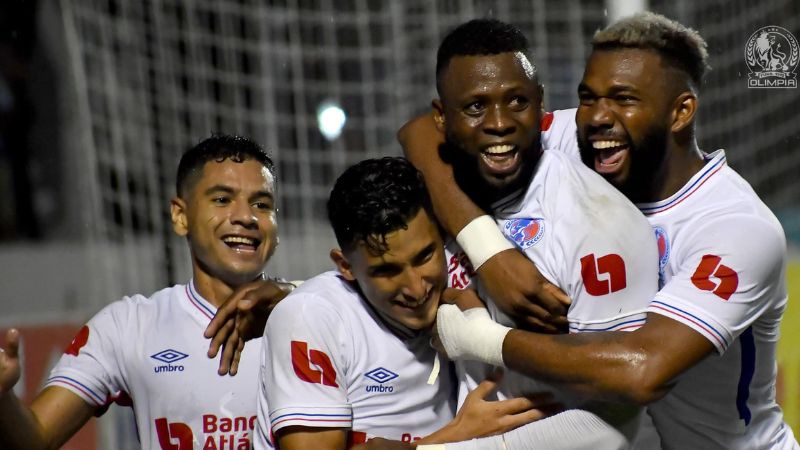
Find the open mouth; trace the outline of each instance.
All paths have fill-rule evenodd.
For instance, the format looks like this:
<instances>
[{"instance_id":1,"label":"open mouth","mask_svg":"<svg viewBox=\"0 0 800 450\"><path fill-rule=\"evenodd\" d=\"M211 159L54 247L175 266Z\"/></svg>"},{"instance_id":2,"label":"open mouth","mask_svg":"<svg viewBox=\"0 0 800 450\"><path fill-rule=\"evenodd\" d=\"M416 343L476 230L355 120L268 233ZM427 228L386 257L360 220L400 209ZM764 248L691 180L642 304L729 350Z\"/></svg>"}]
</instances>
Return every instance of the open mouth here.
<instances>
[{"instance_id":1,"label":"open mouth","mask_svg":"<svg viewBox=\"0 0 800 450\"><path fill-rule=\"evenodd\" d=\"M235 235L227 235L222 238L222 241L230 248L238 252L245 253L254 253L261 243L259 239Z\"/></svg>"},{"instance_id":2,"label":"open mouth","mask_svg":"<svg viewBox=\"0 0 800 450\"><path fill-rule=\"evenodd\" d=\"M615 140L600 140L591 142L595 152L595 170L599 173L603 174L612 173L618 170L626 157L629 146L626 142Z\"/></svg>"},{"instance_id":3,"label":"open mouth","mask_svg":"<svg viewBox=\"0 0 800 450\"><path fill-rule=\"evenodd\" d=\"M489 169L489 172L500 175L511 173L516 169L519 163L519 152L517 146L509 144L500 144L491 146L484 148L481 152L481 159L486 167Z\"/></svg>"}]
</instances>

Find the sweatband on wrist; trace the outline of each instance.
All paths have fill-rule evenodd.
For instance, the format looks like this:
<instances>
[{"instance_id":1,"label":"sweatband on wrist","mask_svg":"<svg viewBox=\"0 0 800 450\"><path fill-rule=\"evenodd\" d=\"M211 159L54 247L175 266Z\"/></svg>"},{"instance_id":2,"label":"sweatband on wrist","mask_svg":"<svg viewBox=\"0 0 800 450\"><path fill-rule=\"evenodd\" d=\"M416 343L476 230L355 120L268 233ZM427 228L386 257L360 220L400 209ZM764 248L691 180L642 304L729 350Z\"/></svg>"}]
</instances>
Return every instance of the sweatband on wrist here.
<instances>
[{"instance_id":1,"label":"sweatband on wrist","mask_svg":"<svg viewBox=\"0 0 800 450\"><path fill-rule=\"evenodd\" d=\"M506 335L511 329L494 321L485 308L475 308L462 312L456 305L446 304L439 307L437 314L437 331L441 342L450 360L473 360L497 366L504 366L502 352L503 343Z\"/></svg>"},{"instance_id":2,"label":"sweatband on wrist","mask_svg":"<svg viewBox=\"0 0 800 450\"><path fill-rule=\"evenodd\" d=\"M494 255L505 250L514 248L513 244L508 241L499 229L494 219L488 215L483 215L474 219L461 230L456 237L456 240L468 257L474 268L476 270Z\"/></svg>"}]
</instances>

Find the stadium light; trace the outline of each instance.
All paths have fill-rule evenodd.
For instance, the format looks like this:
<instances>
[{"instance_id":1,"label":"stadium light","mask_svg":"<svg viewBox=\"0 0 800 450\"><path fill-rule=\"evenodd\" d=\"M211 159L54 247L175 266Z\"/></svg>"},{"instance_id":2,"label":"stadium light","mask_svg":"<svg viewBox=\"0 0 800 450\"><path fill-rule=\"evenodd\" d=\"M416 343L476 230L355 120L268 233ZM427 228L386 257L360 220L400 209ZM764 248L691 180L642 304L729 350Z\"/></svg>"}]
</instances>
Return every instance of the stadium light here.
<instances>
[{"instance_id":1,"label":"stadium light","mask_svg":"<svg viewBox=\"0 0 800 450\"><path fill-rule=\"evenodd\" d=\"M320 105L317 111L317 120L319 129L322 134L328 141L332 141L338 138L341 134L342 129L346 122L346 115L343 109L337 104L333 102L325 102Z\"/></svg>"}]
</instances>

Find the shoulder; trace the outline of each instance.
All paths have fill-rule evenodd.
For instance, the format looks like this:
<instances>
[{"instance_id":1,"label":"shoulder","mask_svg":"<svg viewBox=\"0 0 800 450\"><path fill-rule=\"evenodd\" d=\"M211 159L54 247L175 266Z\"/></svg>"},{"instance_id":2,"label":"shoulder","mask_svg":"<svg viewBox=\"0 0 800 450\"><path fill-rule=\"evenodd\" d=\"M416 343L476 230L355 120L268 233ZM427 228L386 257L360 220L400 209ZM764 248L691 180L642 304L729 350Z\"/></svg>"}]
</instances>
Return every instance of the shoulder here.
<instances>
[{"instance_id":1,"label":"shoulder","mask_svg":"<svg viewBox=\"0 0 800 450\"><path fill-rule=\"evenodd\" d=\"M133 325L139 319L157 315L159 310L170 307L175 303L173 300L176 295L181 295L185 285L177 285L157 291L148 297L141 294L136 294L124 297L107 305L98 312L92 319L95 324L108 322L110 320L121 326Z\"/></svg>"},{"instance_id":2,"label":"shoulder","mask_svg":"<svg viewBox=\"0 0 800 450\"><path fill-rule=\"evenodd\" d=\"M330 271L316 276L306 281L293 291L274 308L269 318L269 323L279 323L299 316L306 320L340 320L349 312L353 310L354 304L360 303L358 294L353 287L336 272Z\"/></svg>"}]
</instances>

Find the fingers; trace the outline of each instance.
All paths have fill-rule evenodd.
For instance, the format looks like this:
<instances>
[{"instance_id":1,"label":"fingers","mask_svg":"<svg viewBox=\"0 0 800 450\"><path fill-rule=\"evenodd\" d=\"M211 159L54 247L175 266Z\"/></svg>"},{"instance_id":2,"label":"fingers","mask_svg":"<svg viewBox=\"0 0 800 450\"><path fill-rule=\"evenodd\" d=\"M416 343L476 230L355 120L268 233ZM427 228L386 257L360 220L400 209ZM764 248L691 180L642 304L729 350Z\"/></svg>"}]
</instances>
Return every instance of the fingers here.
<instances>
[{"instance_id":1,"label":"fingers","mask_svg":"<svg viewBox=\"0 0 800 450\"><path fill-rule=\"evenodd\" d=\"M3 349L6 357L14 359L18 358L19 343L20 335L18 329L12 328L7 331L5 337L5 345Z\"/></svg>"},{"instance_id":2,"label":"fingers","mask_svg":"<svg viewBox=\"0 0 800 450\"><path fill-rule=\"evenodd\" d=\"M229 372L234 356L235 351L238 347L239 334L235 326L222 348L222 353L220 357L220 361L218 371L218 375L224 375Z\"/></svg>"},{"instance_id":3,"label":"fingers","mask_svg":"<svg viewBox=\"0 0 800 450\"><path fill-rule=\"evenodd\" d=\"M227 324L228 320L233 318L236 314L238 310L238 305L241 299L245 297L249 292L256 287L251 284L247 284L233 292L229 298L218 308L217 312L205 330L204 335L207 338L211 338L216 336L221 328Z\"/></svg>"},{"instance_id":4,"label":"fingers","mask_svg":"<svg viewBox=\"0 0 800 450\"><path fill-rule=\"evenodd\" d=\"M233 358L229 372L230 376L235 376L238 372L239 363L240 361L242 352L245 345L245 340L239 339Z\"/></svg>"},{"instance_id":5,"label":"fingers","mask_svg":"<svg viewBox=\"0 0 800 450\"><path fill-rule=\"evenodd\" d=\"M230 316L215 333L209 345L209 349L207 355L210 358L215 358L219 350L229 339L236 328L235 316Z\"/></svg>"}]
</instances>

